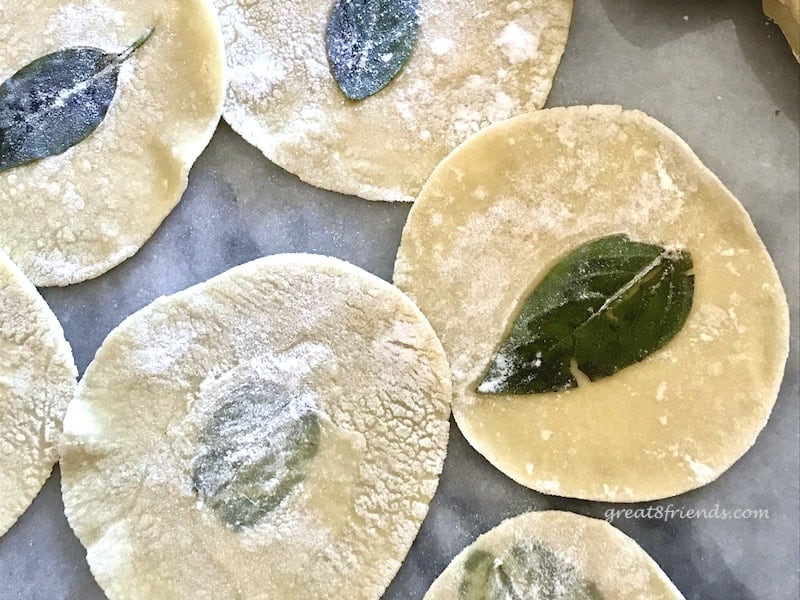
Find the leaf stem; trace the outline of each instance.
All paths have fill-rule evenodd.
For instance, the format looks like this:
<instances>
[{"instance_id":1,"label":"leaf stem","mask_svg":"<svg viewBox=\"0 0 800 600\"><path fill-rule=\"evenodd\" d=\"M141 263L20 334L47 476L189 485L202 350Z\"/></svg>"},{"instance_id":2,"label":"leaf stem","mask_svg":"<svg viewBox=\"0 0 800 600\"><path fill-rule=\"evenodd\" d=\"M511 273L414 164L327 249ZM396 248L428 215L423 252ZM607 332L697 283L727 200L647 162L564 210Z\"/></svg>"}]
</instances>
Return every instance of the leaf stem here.
<instances>
[{"instance_id":1,"label":"leaf stem","mask_svg":"<svg viewBox=\"0 0 800 600\"><path fill-rule=\"evenodd\" d=\"M131 55L147 41L154 32L154 27L150 26L145 30L146 31L126 49L122 53L118 54L114 61L117 64L125 62Z\"/></svg>"}]
</instances>

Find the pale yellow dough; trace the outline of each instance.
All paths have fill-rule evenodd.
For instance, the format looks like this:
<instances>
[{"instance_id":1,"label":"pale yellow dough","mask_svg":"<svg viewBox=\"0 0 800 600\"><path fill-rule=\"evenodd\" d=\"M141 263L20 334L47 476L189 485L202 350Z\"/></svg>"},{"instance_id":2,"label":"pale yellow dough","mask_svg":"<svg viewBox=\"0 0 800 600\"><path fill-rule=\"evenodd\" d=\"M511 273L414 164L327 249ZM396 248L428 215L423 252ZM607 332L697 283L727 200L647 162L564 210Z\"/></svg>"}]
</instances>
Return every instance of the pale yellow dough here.
<instances>
[{"instance_id":1,"label":"pale yellow dough","mask_svg":"<svg viewBox=\"0 0 800 600\"><path fill-rule=\"evenodd\" d=\"M635 541L604 521L560 511L528 512L507 520L481 536L457 556L431 586L423 600L454 600L458 598L466 559L476 551L484 551L496 556L502 565L514 546L539 543L573 568L575 574L595 584L597 591L604 600L684 600L682 596L660 568ZM523 592L519 600L537 600L541 597L534 590L517 586L515 590ZM569 575L562 572L563 582L570 583Z\"/></svg>"},{"instance_id":2,"label":"pale yellow dough","mask_svg":"<svg viewBox=\"0 0 800 600\"><path fill-rule=\"evenodd\" d=\"M0 537L7 531L30 504L49 475L57 458L56 442L60 433L64 412L75 391L77 374L70 347L56 318L34 287L4 253L0 252Z\"/></svg>"},{"instance_id":3,"label":"pale yellow dough","mask_svg":"<svg viewBox=\"0 0 800 600\"><path fill-rule=\"evenodd\" d=\"M796 59L800 62L800 0L763 0L763 9L766 15L773 19L780 27L785 36Z\"/></svg>"},{"instance_id":4,"label":"pale yellow dough","mask_svg":"<svg viewBox=\"0 0 800 600\"><path fill-rule=\"evenodd\" d=\"M331 75L326 52L326 31L333 0L288 0L284 2L253 2L249 0L216 0L226 44L230 81L224 116L231 126L275 163L316 186L373 200L412 201L438 162L469 135L490 124L544 106L567 39L573 0L424 0L421 4L418 44L399 76L377 94L357 103L347 100Z\"/></svg>"},{"instance_id":5,"label":"pale yellow dough","mask_svg":"<svg viewBox=\"0 0 800 600\"><path fill-rule=\"evenodd\" d=\"M171 297L161 299L126 320L108 336L88 370L67 413L62 454L63 493L67 517L84 545L92 572L111 600L126 599L378 599L392 578L415 537L436 488L446 450L451 389L444 351L424 317L410 300L390 284L337 259L305 255L282 255L254 261ZM303 480L280 505L253 526L232 530L192 489L192 472L200 435L212 411L235 388L266 380L284 381L310 401L323 424L320 448Z\"/></svg>"},{"instance_id":6,"label":"pale yellow dough","mask_svg":"<svg viewBox=\"0 0 800 600\"><path fill-rule=\"evenodd\" d=\"M152 25L156 32L122 67L116 95L103 123L86 139L62 154L0 173L0 248L4 249L37 286L69 285L100 275L136 253L178 202L186 187L189 169L210 139L220 117L224 95L224 52L218 22L210 0L26 0L0 3L0 80L5 80L22 67L43 55L72 46L94 46L110 52L120 52Z\"/></svg>"},{"instance_id":7,"label":"pale yellow dough","mask_svg":"<svg viewBox=\"0 0 800 600\"><path fill-rule=\"evenodd\" d=\"M395 283L416 301L438 333L452 365L455 420L470 443L494 465L520 483L546 493L586 499L629 502L669 497L711 482L734 463L754 443L775 402L788 352L788 305L776 271L744 208L673 132L642 113L609 106L551 109L521 116L480 133L458 148L437 168L412 209L402 237L395 269ZM611 376L566 392L518 396L477 394L475 390L525 298L554 264L584 242L619 232L655 244L684 246L694 257L695 299L685 327L661 350Z\"/></svg>"}]
</instances>

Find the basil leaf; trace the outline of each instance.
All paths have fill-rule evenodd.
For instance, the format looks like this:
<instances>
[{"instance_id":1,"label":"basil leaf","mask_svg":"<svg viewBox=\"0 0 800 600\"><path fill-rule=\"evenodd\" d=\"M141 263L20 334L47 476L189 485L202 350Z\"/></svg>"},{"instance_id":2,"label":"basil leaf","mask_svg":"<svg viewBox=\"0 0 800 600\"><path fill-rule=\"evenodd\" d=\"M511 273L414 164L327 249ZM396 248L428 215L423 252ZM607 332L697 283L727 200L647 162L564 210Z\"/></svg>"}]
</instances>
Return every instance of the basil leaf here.
<instances>
[{"instance_id":1,"label":"basil leaf","mask_svg":"<svg viewBox=\"0 0 800 600\"><path fill-rule=\"evenodd\" d=\"M619 234L606 237L581 245L549 271L524 304L507 338L498 351L477 391L483 393L529 394L563 390L578 386L570 367L573 359L580 370L592 381L609 376L658 350L674 337L685 323L692 305L695 277L687 273L693 266L690 253L632 241L625 235Z\"/></svg>"},{"instance_id":2,"label":"basil leaf","mask_svg":"<svg viewBox=\"0 0 800 600\"><path fill-rule=\"evenodd\" d=\"M311 407L279 385L271 383L265 386L245 385L238 389L236 394L221 403L200 435L198 452L193 462L193 489L216 514L234 530L253 525L280 504L304 478L306 471L318 450L320 442L320 425L318 417Z\"/></svg>"},{"instance_id":3,"label":"basil leaf","mask_svg":"<svg viewBox=\"0 0 800 600\"><path fill-rule=\"evenodd\" d=\"M69 48L39 58L18 71L0 86L0 172L43 158L63 153L90 135L103 120L114 97L121 65L149 38L153 31L152 26L135 42L120 54L107 53L96 48L84 47Z\"/></svg>"},{"instance_id":4,"label":"basil leaf","mask_svg":"<svg viewBox=\"0 0 800 600\"><path fill-rule=\"evenodd\" d=\"M327 52L333 75L343 93L352 100L360 100L378 92L396 76L408 59L416 43L419 24L419 0L335 0L327 31Z\"/></svg>"},{"instance_id":5,"label":"basil leaf","mask_svg":"<svg viewBox=\"0 0 800 600\"><path fill-rule=\"evenodd\" d=\"M474 550L466 559L459 589L458 600L604 600L594 583L586 579L575 566L558 556L537 539L531 542L514 545L499 558L481 549Z\"/></svg>"}]
</instances>

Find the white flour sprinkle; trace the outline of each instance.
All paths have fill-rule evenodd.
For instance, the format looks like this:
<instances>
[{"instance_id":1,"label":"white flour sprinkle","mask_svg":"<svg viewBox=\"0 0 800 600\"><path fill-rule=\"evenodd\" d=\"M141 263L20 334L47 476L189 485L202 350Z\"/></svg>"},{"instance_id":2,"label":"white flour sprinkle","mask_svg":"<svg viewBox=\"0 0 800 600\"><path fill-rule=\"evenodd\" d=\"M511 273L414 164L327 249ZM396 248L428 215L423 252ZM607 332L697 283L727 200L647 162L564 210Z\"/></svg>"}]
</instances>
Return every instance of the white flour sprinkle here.
<instances>
[{"instance_id":1,"label":"white flour sprinkle","mask_svg":"<svg viewBox=\"0 0 800 600\"><path fill-rule=\"evenodd\" d=\"M435 55L440 56L444 55L451 51L454 45L452 39L440 37L432 40L430 44L431 50Z\"/></svg>"},{"instance_id":2,"label":"white flour sprinkle","mask_svg":"<svg viewBox=\"0 0 800 600\"><path fill-rule=\"evenodd\" d=\"M538 56L539 46L539 33L532 33L522 28L515 22L510 22L502 31L496 42L497 45L511 64L518 64L527 61L535 60Z\"/></svg>"},{"instance_id":3,"label":"white flour sprinkle","mask_svg":"<svg viewBox=\"0 0 800 600\"><path fill-rule=\"evenodd\" d=\"M698 483L707 483L713 480L716 474L714 470L706 464L696 460L687 453L683 458L684 462L686 462L692 471Z\"/></svg>"}]
</instances>

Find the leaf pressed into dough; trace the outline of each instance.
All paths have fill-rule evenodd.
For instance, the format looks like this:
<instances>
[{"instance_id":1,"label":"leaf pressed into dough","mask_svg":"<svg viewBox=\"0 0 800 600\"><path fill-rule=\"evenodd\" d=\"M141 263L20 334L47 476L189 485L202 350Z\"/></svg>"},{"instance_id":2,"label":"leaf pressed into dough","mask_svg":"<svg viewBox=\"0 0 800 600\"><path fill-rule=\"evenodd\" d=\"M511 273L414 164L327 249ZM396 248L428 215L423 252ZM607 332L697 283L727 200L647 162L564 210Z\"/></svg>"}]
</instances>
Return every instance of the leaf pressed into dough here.
<instances>
[{"instance_id":1,"label":"leaf pressed into dough","mask_svg":"<svg viewBox=\"0 0 800 600\"><path fill-rule=\"evenodd\" d=\"M115 95L121 66L153 33L152 26L122 53L117 54L90 47L74 47L58 51L39 58L22 68L0 86L0 172L44 158L63 153L89 136L103 121Z\"/></svg>"},{"instance_id":2,"label":"leaf pressed into dough","mask_svg":"<svg viewBox=\"0 0 800 600\"><path fill-rule=\"evenodd\" d=\"M333 75L344 94L352 100L361 100L383 89L400 71L416 45L419 22L419 0L335 0L327 31L327 52Z\"/></svg>"},{"instance_id":3,"label":"leaf pressed into dough","mask_svg":"<svg viewBox=\"0 0 800 600\"><path fill-rule=\"evenodd\" d=\"M265 386L244 385L223 401L213 414L200 436L200 449L194 461L193 482L194 489L222 520L235 530L254 525L280 504L304 478L306 470L316 454L320 443L320 426L318 418L312 407L280 385L272 383Z\"/></svg>"},{"instance_id":4,"label":"leaf pressed into dough","mask_svg":"<svg viewBox=\"0 0 800 600\"><path fill-rule=\"evenodd\" d=\"M604 600L595 584L583 577L576 567L565 560L536 539L530 542L513 545L501 558L481 549L475 549L467 556L459 589L458 600Z\"/></svg>"},{"instance_id":5,"label":"leaf pressed into dough","mask_svg":"<svg viewBox=\"0 0 800 600\"><path fill-rule=\"evenodd\" d=\"M694 277L689 272L693 263L689 252L633 241L622 233L587 242L580 246L553 267L526 300L507 338L495 355L477 392L526 394L565 390L578 386L572 371L572 361L592 381L609 376L657 351L676 335L685 322L691 309L694 289Z\"/></svg>"}]
</instances>

